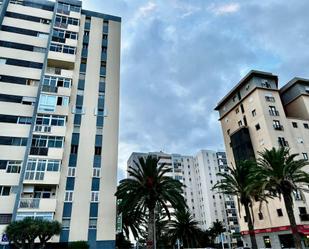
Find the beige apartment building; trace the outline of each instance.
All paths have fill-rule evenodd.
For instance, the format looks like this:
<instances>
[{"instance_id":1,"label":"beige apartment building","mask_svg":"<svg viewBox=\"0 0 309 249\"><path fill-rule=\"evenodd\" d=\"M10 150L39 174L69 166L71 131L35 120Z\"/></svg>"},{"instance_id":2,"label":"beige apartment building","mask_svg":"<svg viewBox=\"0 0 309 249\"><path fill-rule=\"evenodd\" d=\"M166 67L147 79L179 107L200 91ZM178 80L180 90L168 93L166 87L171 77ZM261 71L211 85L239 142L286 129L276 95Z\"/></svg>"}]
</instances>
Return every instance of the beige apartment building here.
<instances>
[{"instance_id":1,"label":"beige apartment building","mask_svg":"<svg viewBox=\"0 0 309 249\"><path fill-rule=\"evenodd\" d=\"M44 0L2 0L0 10L0 236L11 221L31 217L53 220L57 220L63 224L60 236L53 238L53 242L88 241L91 248L115 248L116 201L114 195L117 183L118 122L119 116L119 78L120 56L120 36L121 18L82 9L82 2L75 0L48 1Z\"/></svg>"},{"instance_id":2,"label":"beige apartment building","mask_svg":"<svg viewBox=\"0 0 309 249\"><path fill-rule=\"evenodd\" d=\"M278 87L278 76L266 72L256 71L250 71L218 104L215 109L219 111L221 124L224 138L227 156L228 164L232 166L238 161L258 156L257 152L267 148L278 147L282 146L290 149L292 153L299 153L299 158L308 159L309 151L309 80L300 78L294 78L282 87ZM275 199L263 205L260 213L258 203L253 206L255 231L259 248L274 248L291 247L292 239L288 217L285 209L283 200ZM294 211L299 231L306 237L309 233L309 206L308 208L309 195L305 194L306 199L295 192L294 197L295 202ZM249 244L248 228L246 222L246 218L243 214L239 219L242 233L246 242Z\"/></svg>"}]
</instances>

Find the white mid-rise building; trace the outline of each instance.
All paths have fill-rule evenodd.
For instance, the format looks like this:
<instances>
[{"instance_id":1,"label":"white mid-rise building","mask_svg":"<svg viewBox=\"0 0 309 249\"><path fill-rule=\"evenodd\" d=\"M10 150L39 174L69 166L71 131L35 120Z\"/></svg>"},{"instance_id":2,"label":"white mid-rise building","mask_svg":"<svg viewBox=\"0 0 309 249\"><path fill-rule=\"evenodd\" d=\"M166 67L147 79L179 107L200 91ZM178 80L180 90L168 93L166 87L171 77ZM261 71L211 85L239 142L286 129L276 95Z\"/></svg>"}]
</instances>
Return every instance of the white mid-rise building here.
<instances>
[{"instance_id":1,"label":"white mid-rise building","mask_svg":"<svg viewBox=\"0 0 309 249\"><path fill-rule=\"evenodd\" d=\"M239 233L237 214L235 204L232 197L219 194L212 190L213 186L220 180L217 176L217 173L227 171L227 163L225 155L225 152L217 152L209 150L201 150L194 156L187 156L176 154L169 154L161 152L139 153L136 152L132 153L128 161L128 166L134 166L134 161L138 162L138 157L146 157L149 155L157 157L159 160L159 164L164 163L171 168L170 176L182 182L185 186L184 191L184 195L187 205L193 216L199 223L200 228L204 230L208 229L212 226L213 222L221 221L230 233Z\"/></svg>"}]
</instances>

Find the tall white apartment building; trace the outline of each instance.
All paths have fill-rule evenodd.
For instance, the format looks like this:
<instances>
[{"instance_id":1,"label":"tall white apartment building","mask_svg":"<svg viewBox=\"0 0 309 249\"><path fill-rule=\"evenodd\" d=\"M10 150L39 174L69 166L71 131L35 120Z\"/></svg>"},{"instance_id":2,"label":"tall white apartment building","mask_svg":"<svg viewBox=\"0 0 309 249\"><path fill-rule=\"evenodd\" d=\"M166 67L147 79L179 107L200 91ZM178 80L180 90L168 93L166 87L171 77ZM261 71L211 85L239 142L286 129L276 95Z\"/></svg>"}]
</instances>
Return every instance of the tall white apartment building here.
<instances>
[{"instance_id":1,"label":"tall white apartment building","mask_svg":"<svg viewBox=\"0 0 309 249\"><path fill-rule=\"evenodd\" d=\"M53 242L88 241L91 248L115 248L116 201L114 195L117 183L118 122L119 112L120 25L121 18L82 9L82 2L75 0L48 1L44 0L3 0L0 11L0 236L11 221L30 217L57 220L63 224L60 236L53 238Z\"/></svg>"},{"instance_id":2,"label":"tall white apartment building","mask_svg":"<svg viewBox=\"0 0 309 249\"><path fill-rule=\"evenodd\" d=\"M225 152L217 152L209 150L202 150L194 156L185 156L177 154L168 154L161 152L139 153L136 152L132 153L128 161L128 166L134 166L133 160L137 162L139 157L156 156L159 160L159 164L163 163L167 166L171 168L170 176L180 181L185 185L184 192L184 197L188 207L194 218L198 221L201 228L205 230L211 227L213 222L220 221L224 224L227 229L231 234L240 232L239 231L236 208L233 198L219 194L211 190L214 185L219 181L217 174L219 172L227 172L227 162L225 156ZM230 242L236 242L236 239ZM225 243L228 239L227 237Z\"/></svg>"},{"instance_id":3,"label":"tall white apartment building","mask_svg":"<svg viewBox=\"0 0 309 249\"><path fill-rule=\"evenodd\" d=\"M254 158L258 158L258 152L267 149L283 147L289 148L292 153L298 153L300 159L304 159L308 160L309 148L309 79L294 78L282 87L278 87L278 76L266 72L256 71L250 71L218 104L216 108L220 115L220 120L224 137L228 163L230 166L242 160ZM283 200L277 199L269 200L268 204L263 204L261 211L259 209L259 203L255 203L253 207L255 232L259 248L294 248L289 221ZM309 234L309 205L308 207L309 194L305 192L305 198L298 193L294 193L294 213L298 227L298 231L306 238ZM241 210L243 216L239 219L241 228L241 232L249 245L248 228L243 210ZM304 242L308 241L304 238Z\"/></svg>"}]
</instances>

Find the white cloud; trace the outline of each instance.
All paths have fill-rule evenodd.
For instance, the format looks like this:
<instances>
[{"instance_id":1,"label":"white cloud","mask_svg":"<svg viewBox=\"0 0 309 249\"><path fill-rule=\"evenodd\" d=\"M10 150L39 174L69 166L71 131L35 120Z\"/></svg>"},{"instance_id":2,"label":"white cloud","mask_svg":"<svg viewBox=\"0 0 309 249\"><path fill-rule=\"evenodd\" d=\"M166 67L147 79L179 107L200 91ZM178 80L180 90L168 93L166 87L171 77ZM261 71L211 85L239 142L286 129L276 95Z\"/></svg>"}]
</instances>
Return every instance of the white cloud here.
<instances>
[{"instance_id":1,"label":"white cloud","mask_svg":"<svg viewBox=\"0 0 309 249\"><path fill-rule=\"evenodd\" d=\"M213 4L212 3L208 9L213 13L216 15L223 15L238 12L240 8L240 5L237 3L228 3L230 4L217 5Z\"/></svg>"},{"instance_id":2,"label":"white cloud","mask_svg":"<svg viewBox=\"0 0 309 249\"><path fill-rule=\"evenodd\" d=\"M148 2L147 4L139 8L138 13L139 16L144 17L145 17L155 10L157 6L156 4L152 2Z\"/></svg>"}]
</instances>

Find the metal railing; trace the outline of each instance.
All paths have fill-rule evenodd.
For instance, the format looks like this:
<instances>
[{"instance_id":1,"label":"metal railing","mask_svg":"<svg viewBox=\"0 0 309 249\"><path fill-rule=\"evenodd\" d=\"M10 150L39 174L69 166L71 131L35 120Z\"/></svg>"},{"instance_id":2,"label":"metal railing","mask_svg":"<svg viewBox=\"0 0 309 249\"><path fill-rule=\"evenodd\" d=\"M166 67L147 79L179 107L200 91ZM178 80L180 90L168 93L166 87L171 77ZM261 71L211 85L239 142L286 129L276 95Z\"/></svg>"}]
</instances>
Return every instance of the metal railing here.
<instances>
[{"instance_id":1,"label":"metal railing","mask_svg":"<svg viewBox=\"0 0 309 249\"><path fill-rule=\"evenodd\" d=\"M38 209L40 204L40 198L21 198L19 204L19 208L25 208L34 209Z\"/></svg>"}]
</instances>

